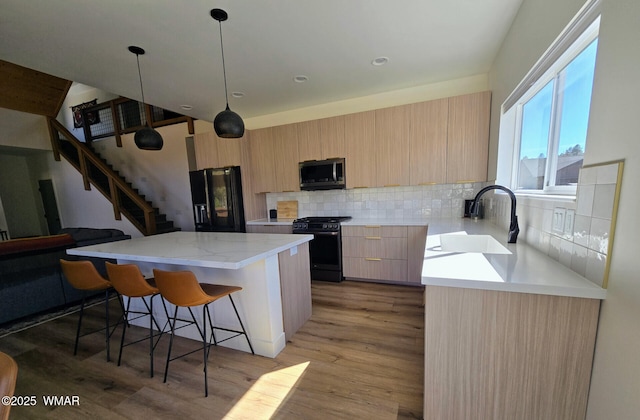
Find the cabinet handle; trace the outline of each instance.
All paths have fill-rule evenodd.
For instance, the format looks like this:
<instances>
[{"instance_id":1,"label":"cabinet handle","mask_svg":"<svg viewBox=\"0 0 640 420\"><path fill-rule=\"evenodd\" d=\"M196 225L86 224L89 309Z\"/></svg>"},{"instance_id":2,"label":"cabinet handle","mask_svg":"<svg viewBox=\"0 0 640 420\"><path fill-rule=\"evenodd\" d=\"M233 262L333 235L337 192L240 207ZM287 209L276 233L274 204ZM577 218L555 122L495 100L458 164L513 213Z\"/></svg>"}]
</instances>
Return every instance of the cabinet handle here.
<instances>
[{"instance_id":1,"label":"cabinet handle","mask_svg":"<svg viewBox=\"0 0 640 420\"><path fill-rule=\"evenodd\" d=\"M381 237L379 236L366 236L365 239L370 240L381 240Z\"/></svg>"},{"instance_id":2,"label":"cabinet handle","mask_svg":"<svg viewBox=\"0 0 640 420\"><path fill-rule=\"evenodd\" d=\"M380 258L365 257L365 260L368 261L382 261L382 259Z\"/></svg>"},{"instance_id":3,"label":"cabinet handle","mask_svg":"<svg viewBox=\"0 0 640 420\"><path fill-rule=\"evenodd\" d=\"M479 181L469 180L458 180L455 182L459 184L464 183L474 183Z\"/></svg>"},{"instance_id":4,"label":"cabinet handle","mask_svg":"<svg viewBox=\"0 0 640 420\"><path fill-rule=\"evenodd\" d=\"M385 184L384 187L398 187L401 185L399 184Z\"/></svg>"},{"instance_id":5,"label":"cabinet handle","mask_svg":"<svg viewBox=\"0 0 640 420\"><path fill-rule=\"evenodd\" d=\"M365 228L379 228L382 226L378 225L365 225Z\"/></svg>"},{"instance_id":6,"label":"cabinet handle","mask_svg":"<svg viewBox=\"0 0 640 420\"><path fill-rule=\"evenodd\" d=\"M435 182L424 182L417 184L420 186L424 186L437 185L437 183Z\"/></svg>"},{"instance_id":7,"label":"cabinet handle","mask_svg":"<svg viewBox=\"0 0 640 420\"><path fill-rule=\"evenodd\" d=\"M356 186L352 188L356 189L364 189L369 187L366 186Z\"/></svg>"}]
</instances>

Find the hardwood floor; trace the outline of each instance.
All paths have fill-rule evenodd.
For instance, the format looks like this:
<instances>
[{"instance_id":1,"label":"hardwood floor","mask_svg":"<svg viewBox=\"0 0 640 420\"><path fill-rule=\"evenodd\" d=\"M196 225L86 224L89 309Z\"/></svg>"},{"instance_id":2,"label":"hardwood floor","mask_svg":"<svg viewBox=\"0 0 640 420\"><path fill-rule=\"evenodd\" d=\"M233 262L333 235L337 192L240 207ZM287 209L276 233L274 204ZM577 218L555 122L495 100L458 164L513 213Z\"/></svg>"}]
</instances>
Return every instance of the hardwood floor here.
<instances>
[{"instance_id":1,"label":"hardwood floor","mask_svg":"<svg viewBox=\"0 0 640 420\"><path fill-rule=\"evenodd\" d=\"M143 342L125 348L121 367L116 364L121 329L113 334L111 341L112 361L107 364L103 334L97 333L82 338L77 357L72 355L77 315L73 314L0 338L0 350L13 356L19 367L16 396L37 396L36 407L12 407L10 419L188 419L193 418L224 419L395 419L422 418L424 355L424 310L422 306L422 288L345 281L341 283L313 282L313 313L311 319L288 341L285 349L274 359L251 355L222 347L213 347L209 359L209 398L204 397L202 353L198 352L171 363L167 384L162 382L168 337L163 337L155 353L155 377L150 379L147 343ZM79 396L79 405L45 406L43 395ZM103 306L91 307L86 318L99 327ZM177 337L174 346L180 351L193 348L193 341ZM132 327L126 339L145 333L143 329ZM118 302L112 301L114 312Z\"/></svg>"}]
</instances>

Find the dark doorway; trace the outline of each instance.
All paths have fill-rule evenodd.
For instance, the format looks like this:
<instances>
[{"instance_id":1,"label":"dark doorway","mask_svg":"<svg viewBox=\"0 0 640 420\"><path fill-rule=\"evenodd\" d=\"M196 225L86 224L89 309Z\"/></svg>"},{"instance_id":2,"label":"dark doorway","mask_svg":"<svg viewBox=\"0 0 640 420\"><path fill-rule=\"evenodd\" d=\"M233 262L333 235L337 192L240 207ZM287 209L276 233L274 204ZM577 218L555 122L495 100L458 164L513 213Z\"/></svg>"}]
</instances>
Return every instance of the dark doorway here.
<instances>
[{"instance_id":1,"label":"dark doorway","mask_svg":"<svg viewBox=\"0 0 640 420\"><path fill-rule=\"evenodd\" d=\"M39 180L39 189L43 204L44 212L49 232L49 234L57 234L61 229L59 214L56 200L53 187L52 180L48 179L49 180Z\"/></svg>"}]
</instances>

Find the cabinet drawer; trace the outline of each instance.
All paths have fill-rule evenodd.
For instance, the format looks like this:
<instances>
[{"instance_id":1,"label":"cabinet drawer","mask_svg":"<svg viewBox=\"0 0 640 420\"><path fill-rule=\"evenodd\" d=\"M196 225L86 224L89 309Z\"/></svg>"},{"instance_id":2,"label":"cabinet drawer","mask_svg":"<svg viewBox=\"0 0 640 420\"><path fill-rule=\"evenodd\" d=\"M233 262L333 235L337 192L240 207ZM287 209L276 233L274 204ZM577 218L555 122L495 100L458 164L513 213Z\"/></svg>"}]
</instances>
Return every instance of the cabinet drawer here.
<instances>
[{"instance_id":1,"label":"cabinet drawer","mask_svg":"<svg viewBox=\"0 0 640 420\"><path fill-rule=\"evenodd\" d=\"M344 266L343 268L345 277L397 281L407 281L407 260L372 258L343 257Z\"/></svg>"},{"instance_id":2,"label":"cabinet drawer","mask_svg":"<svg viewBox=\"0 0 640 420\"><path fill-rule=\"evenodd\" d=\"M342 237L343 256L348 257L370 257L388 259L407 259L407 239L400 237L389 237L373 236L355 237Z\"/></svg>"},{"instance_id":3,"label":"cabinet drawer","mask_svg":"<svg viewBox=\"0 0 640 420\"><path fill-rule=\"evenodd\" d=\"M292 234L292 225L247 225L246 228L247 233L263 233L284 234Z\"/></svg>"},{"instance_id":4,"label":"cabinet drawer","mask_svg":"<svg viewBox=\"0 0 640 420\"><path fill-rule=\"evenodd\" d=\"M360 237L369 236L392 237L400 237L407 238L407 226L395 226L365 225L363 226L342 226L342 235L347 237L356 236L362 236Z\"/></svg>"}]
</instances>

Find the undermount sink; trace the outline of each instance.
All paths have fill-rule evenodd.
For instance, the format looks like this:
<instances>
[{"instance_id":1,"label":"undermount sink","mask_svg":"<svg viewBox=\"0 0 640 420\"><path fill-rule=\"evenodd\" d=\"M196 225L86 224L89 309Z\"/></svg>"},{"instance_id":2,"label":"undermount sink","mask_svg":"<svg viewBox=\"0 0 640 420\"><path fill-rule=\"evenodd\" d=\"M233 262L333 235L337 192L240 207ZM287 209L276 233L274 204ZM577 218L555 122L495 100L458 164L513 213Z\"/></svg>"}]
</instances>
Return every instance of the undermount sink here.
<instances>
[{"instance_id":1,"label":"undermount sink","mask_svg":"<svg viewBox=\"0 0 640 420\"><path fill-rule=\"evenodd\" d=\"M505 247L490 235L474 235L452 234L444 234L440 236L441 250L445 252L464 252L473 253L496 254L511 254L511 252Z\"/></svg>"}]
</instances>

